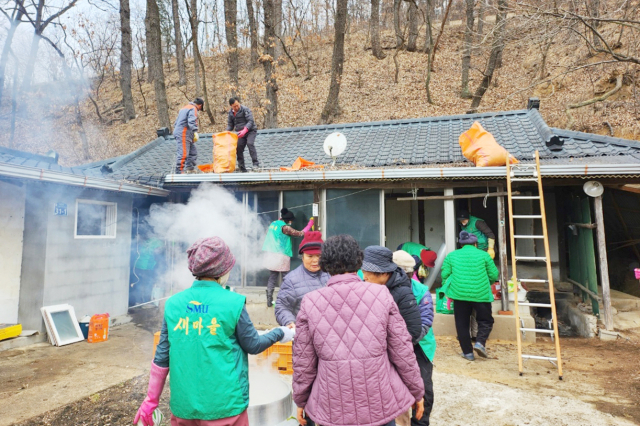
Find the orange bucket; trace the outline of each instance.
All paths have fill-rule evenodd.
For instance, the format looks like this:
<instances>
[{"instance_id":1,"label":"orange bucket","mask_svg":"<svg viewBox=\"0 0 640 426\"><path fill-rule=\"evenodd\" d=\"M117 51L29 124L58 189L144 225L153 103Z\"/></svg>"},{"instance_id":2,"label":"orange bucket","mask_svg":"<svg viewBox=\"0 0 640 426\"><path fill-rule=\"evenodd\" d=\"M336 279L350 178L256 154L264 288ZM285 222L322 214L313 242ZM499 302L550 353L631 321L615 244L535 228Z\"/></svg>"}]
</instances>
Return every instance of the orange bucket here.
<instances>
[{"instance_id":1,"label":"orange bucket","mask_svg":"<svg viewBox=\"0 0 640 426\"><path fill-rule=\"evenodd\" d=\"M90 343L95 343L104 341L108 340L109 326L110 319L109 314L97 314L92 316L89 325L89 329L87 341Z\"/></svg>"},{"instance_id":2,"label":"orange bucket","mask_svg":"<svg viewBox=\"0 0 640 426\"><path fill-rule=\"evenodd\" d=\"M153 354L153 358L155 358L155 354L158 343L159 344L161 332L159 331L155 333L154 334L154 341Z\"/></svg>"}]
</instances>

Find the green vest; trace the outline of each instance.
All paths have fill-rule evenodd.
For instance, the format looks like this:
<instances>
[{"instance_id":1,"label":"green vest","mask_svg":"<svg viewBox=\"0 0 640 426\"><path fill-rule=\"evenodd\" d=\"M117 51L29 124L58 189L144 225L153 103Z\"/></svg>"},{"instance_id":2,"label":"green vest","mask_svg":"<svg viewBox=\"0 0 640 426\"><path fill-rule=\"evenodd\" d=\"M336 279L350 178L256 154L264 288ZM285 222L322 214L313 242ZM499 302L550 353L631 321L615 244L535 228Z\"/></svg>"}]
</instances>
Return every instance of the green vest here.
<instances>
[{"instance_id":1,"label":"green vest","mask_svg":"<svg viewBox=\"0 0 640 426\"><path fill-rule=\"evenodd\" d=\"M423 250L430 250L430 248L420 244L412 242L406 242L406 243L402 245L401 250L402 250L408 253L413 256L420 256L420 252Z\"/></svg>"},{"instance_id":2,"label":"green vest","mask_svg":"<svg viewBox=\"0 0 640 426\"><path fill-rule=\"evenodd\" d=\"M432 327L424 338L420 340L419 344L424 352L428 359L432 362L434 358L437 344L433 331ZM418 304L420 303L427 291L429 291L428 287L413 279L412 280L412 287L413 293L416 298Z\"/></svg>"},{"instance_id":3,"label":"green vest","mask_svg":"<svg viewBox=\"0 0 640 426\"><path fill-rule=\"evenodd\" d=\"M476 222L481 219L471 215L468 222L466 226L462 226L462 230L466 231L477 236L478 241L477 244L478 244L478 248L484 251L488 251L488 241L486 235L476 228Z\"/></svg>"},{"instance_id":4,"label":"green vest","mask_svg":"<svg viewBox=\"0 0 640 426\"><path fill-rule=\"evenodd\" d=\"M271 223L268 229L262 250L269 252L282 254L293 257L291 237L282 233L282 228L287 225L282 219Z\"/></svg>"},{"instance_id":5,"label":"green vest","mask_svg":"<svg viewBox=\"0 0 640 426\"><path fill-rule=\"evenodd\" d=\"M170 406L173 415L185 419L213 420L240 415L249 405L248 357L236 340L235 329L246 301L246 297L223 289L218 283L210 281L195 281L191 288L176 294L168 299L165 306L165 318L170 346L170 387L171 391Z\"/></svg>"}]
</instances>

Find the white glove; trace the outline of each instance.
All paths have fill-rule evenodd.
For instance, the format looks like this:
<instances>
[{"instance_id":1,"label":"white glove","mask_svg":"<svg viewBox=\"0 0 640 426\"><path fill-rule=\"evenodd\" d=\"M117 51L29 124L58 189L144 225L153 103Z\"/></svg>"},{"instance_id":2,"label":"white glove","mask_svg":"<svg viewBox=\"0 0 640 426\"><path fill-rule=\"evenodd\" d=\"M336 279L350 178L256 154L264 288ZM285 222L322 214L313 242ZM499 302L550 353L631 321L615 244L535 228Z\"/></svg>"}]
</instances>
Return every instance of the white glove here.
<instances>
[{"instance_id":1,"label":"white glove","mask_svg":"<svg viewBox=\"0 0 640 426\"><path fill-rule=\"evenodd\" d=\"M284 336L280 341L280 343L287 343L292 341L295 335L295 329L291 329L286 326L280 326L282 327L278 327L284 332Z\"/></svg>"},{"instance_id":2,"label":"white glove","mask_svg":"<svg viewBox=\"0 0 640 426\"><path fill-rule=\"evenodd\" d=\"M199 134L196 132L194 132L193 140L194 144L196 142L198 142L199 138Z\"/></svg>"}]
</instances>

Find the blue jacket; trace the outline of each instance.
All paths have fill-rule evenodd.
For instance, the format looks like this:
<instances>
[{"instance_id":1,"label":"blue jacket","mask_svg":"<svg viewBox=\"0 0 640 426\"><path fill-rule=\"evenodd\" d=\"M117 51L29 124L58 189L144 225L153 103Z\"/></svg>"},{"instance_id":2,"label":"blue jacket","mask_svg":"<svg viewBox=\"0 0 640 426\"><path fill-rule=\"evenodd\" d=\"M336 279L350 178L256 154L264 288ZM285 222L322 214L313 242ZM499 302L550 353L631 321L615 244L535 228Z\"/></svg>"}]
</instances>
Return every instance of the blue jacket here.
<instances>
[{"instance_id":1,"label":"blue jacket","mask_svg":"<svg viewBox=\"0 0 640 426\"><path fill-rule=\"evenodd\" d=\"M312 291L325 287L330 277L328 273L320 271L314 273L305 269L303 265L300 266L287 274L282 283L279 291L275 307L275 313L277 322L283 326L296 321L296 317L298 313L303 296Z\"/></svg>"},{"instance_id":2,"label":"blue jacket","mask_svg":"<svg viewBox=\"0 0 640 426\"><path fill-rule=\"evenodd\" d=\"M181 137L182 132L185 127L192 132L198 132L197 108L194 103L189 103L188 105L182 108L179 112L176 120L174 124L174 135L179 134Z\"/></svg>"}]
</instances>

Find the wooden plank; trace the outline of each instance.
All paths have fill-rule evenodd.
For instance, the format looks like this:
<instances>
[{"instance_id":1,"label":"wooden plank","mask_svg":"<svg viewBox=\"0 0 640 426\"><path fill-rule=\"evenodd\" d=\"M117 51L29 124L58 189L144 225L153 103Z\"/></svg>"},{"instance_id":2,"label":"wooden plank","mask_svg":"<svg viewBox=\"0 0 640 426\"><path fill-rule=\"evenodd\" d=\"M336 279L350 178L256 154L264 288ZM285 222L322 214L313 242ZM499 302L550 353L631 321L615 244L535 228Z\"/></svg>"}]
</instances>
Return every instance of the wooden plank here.
<instances>
[{"instance_id":1,"label":"wooden plank","mask_svg":"<svg viewBox=\"0 0 640 426\"><path fill-rule=\"evenodd\" d=\"M597 228L596 227L598 249L601 284L603 296L604 314L604 322L606 330L613 330L613 316L611 306L611 298L608 266L605 233L603 209L602 196L594 197L594 206Z\"/></svg>"},{"instance_id":2,"label":"wooden plank","mask_svg":"<svg viewBox=\"0 0 640 426\"><path fill-rule=\"evenodd\" d=\"M594 293L590 290L578 282L570 278L567 278L567 282L578 287L584 292L588 294L592 298L600 302L603 299L600 296Z\"/></svg>"}]
</instances>

